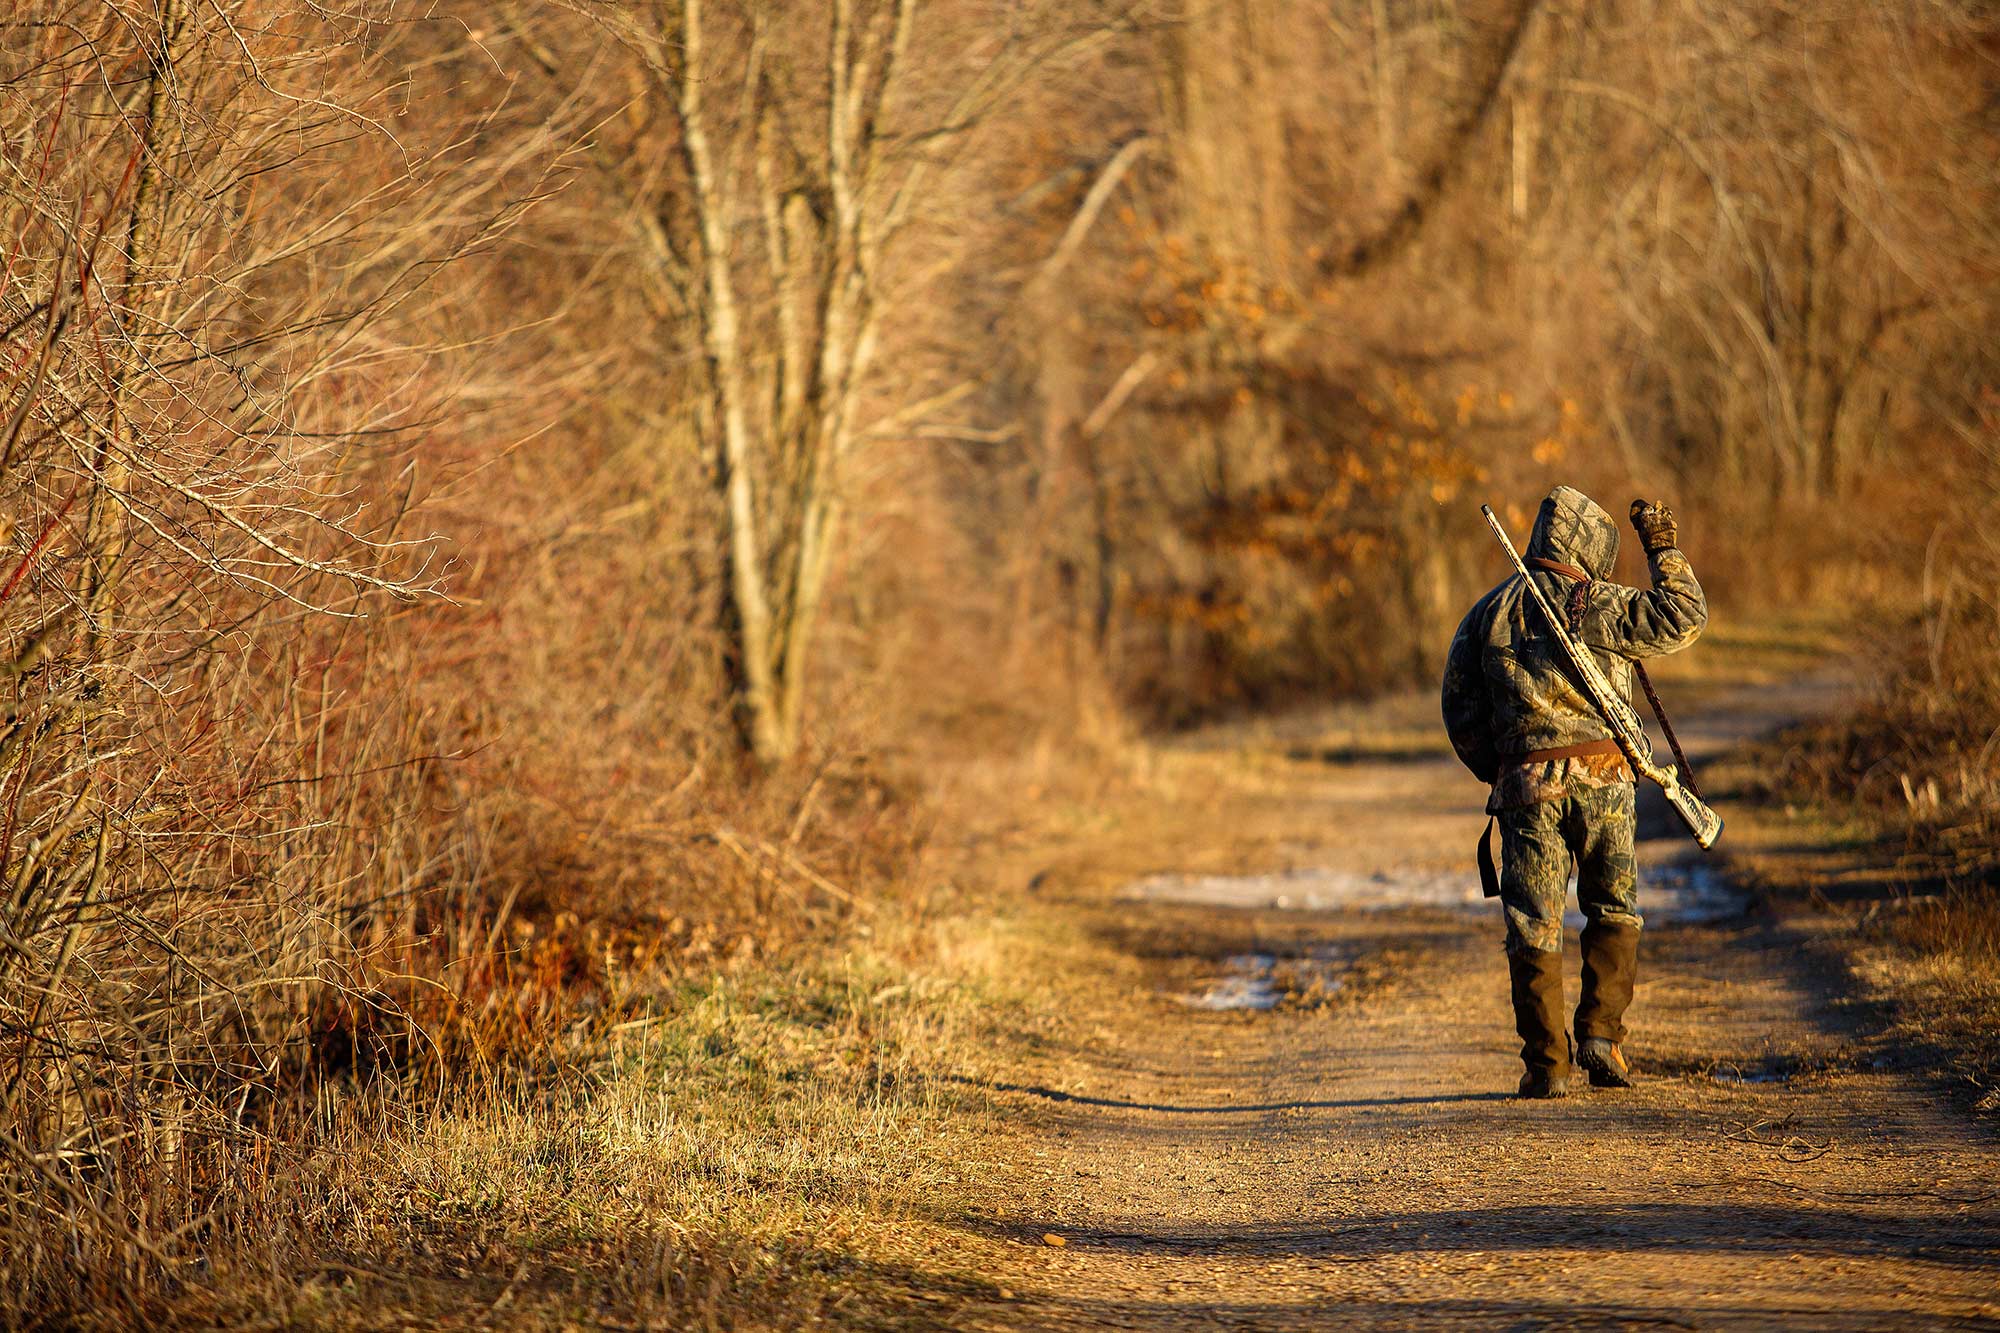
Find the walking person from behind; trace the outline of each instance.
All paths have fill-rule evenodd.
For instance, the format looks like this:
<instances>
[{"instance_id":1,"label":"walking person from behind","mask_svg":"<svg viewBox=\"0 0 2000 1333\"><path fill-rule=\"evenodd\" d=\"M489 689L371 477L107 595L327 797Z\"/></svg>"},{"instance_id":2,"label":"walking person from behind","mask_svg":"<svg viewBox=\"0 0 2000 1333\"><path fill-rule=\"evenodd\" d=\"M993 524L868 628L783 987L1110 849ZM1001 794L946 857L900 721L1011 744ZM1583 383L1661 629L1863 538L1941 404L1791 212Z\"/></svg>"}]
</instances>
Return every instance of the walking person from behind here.
<instances>
[{"instance_id":1,"label":"walking person from behind","mask_svg":"<svg viewBox=\"0 0 2000 1333\"><path fill-rule=\"evenodd\" d=\"M1445 724L1457 756L1492 791L1486 807L1502 832L1499 892L1504 907L1512 999L1525 1069L1518 1090L1526 1098L1566 1096L1575 1059L1598 1087L1630 1087L1630 1070L1620 1049L1634 985L1641 920L1636 899L1634 774L1518 573L1480 598L1461 622L1448 653L1441 698ZM1610 515L1578 490L1560 485L1541 504L1525 554L1530 573L1577 641L1593 652L1614 690L1630 701L1634 661L1673 653L1692 643L1708 621L1705 597L1678 542L1675 518L1665 505L1635 499L1629 515L1648 557L1651 588L1641 590L1611 582L1620 536ZM1572 861L1584 918L1582 983L1571 1044L1564 1008L1562 922Z\"/></svg>"}]
</instances>

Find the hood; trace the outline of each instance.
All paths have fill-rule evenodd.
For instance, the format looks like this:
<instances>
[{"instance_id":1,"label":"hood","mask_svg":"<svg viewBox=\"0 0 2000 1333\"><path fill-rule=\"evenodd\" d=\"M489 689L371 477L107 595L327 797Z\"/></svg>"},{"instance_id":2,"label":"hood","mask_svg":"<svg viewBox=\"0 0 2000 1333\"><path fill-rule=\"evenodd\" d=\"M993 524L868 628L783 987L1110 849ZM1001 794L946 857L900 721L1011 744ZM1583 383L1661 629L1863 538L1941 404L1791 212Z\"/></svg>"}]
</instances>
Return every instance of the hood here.
<instances>
[{"instance_id":1,"label":"hood","mask_svg":"<svg viewBox=\"0 0 2000 1333\"><path fill-rule=\"evenodd\" d=\"M1593 579L1608 579L1614 570L1619 547L1619 530L1609 514L1582 492L1567 486L1557 486L1542 502L1528 543L1526 555L1573 565L1589 573Z\"/></svg>"}]
</instances>

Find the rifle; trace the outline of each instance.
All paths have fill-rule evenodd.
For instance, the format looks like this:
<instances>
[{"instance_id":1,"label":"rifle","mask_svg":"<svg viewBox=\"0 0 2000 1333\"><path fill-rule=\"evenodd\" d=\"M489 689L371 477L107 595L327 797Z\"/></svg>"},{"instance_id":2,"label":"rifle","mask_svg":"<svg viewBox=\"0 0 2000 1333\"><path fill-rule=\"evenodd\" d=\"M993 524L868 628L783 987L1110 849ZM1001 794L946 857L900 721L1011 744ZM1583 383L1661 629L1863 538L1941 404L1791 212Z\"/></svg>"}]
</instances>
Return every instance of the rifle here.
<instances>
[{"instance_id":1,"label":"rifle","mask_svg":"<svg viewBox=\"0 0 2000 1333\"><path fill-rule=\"evenodd\" d=\"M1710 849L1722 833L1723 820L1687 787L1675 765L1656 762L1650 740L1638 715L1610 684L1591 651L1571 636L1565 623L1539 587L1490 506L1481 505L1482 514L1504 548L1562 649L1580 676L1592 703L1610 727L1615 741L1636 772L1660 786L1674 810L1702 849Z\"/></svg>"}]
</instances>

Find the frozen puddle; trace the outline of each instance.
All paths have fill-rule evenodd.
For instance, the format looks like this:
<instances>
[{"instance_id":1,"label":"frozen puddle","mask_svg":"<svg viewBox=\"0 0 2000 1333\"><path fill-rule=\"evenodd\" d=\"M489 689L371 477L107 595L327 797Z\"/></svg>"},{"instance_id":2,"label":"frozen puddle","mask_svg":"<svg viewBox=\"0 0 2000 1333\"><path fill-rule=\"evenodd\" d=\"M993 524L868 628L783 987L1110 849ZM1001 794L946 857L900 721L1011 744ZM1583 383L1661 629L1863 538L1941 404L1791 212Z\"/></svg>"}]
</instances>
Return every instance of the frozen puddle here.
<instances>
[{"instance_id":1,"label":"frozen puddle","mask_svg":"<svg viewBox=\"0 0 2000 1333\"><path fill-rule=\"evenodd\" d=\"M1326 867L1241 876L1158 874L1136 882L1122 891L1121 897L1134 901L1265 910L1370 911L1418 907L1463 910L1488 910L1475 872L1414 869L1363 874ZM1639 892L1641 912L1651 924L1702 924L1741 915L1749 899L1709 862L1697 859L1679 859L1642 867ZM1583 917L1572 907L1566 918L1572 927L1581 927ZM1271 1007L1239 1003L1212 1007L1244 1008Z\"/></svg>"},{"instance_id":2,"label":"frozen puddle","mask_svg":"<svg viewBox=\"0 0 2000 1333\"><path fill-rule=\"evenodd\" d=\"M1275 956L1267 954L1234 955L1223 962L1227 972L1199 993L1179 997L1183 1003L1192 1008L1211 1011L1240 1010L1264 1011L1275 1008L1282 997L1272 974L1276 964Z\"/></svg>"},{"instance_id":3,"label":"frozen puddle","mask_svg":"<svg viewBox=\"0 0 2000 1333\"><path fill-rule=\"evenodd\" d=\"M1704 924L1743 915L1749 905L1749 895L1728 880L1710 860L1688 858L1641 869L1639 884L1640 912L1651 923Z\"/></svg>"},{"instance_id":4,"label":"frozen puddle","mask_svg":"<svg viewBox=\"0 0 2000 1333\"><path fill-rule=\"evenodd\" d=\"M1157 874L1125 888L1122 897L1144 901L1207 906L1290 910L1376 910L1422 906L1454 907L1476 905L1482 902L1477 874L1415 871L1366 875L1331 869L1300 869L1259 875L1233 876Z\"/></svg>"},{"instance_id":5,"label":"frozen puddle","mask_svg":"<svg viewBox=\"0 0 2000 1333\"><path fill-rule=\"evenodd\" d=\"M1234 955L1222 960L1223 973L1198 992L1174 997L1190 1008L1215 1012L1239 1010L1266 1011L1276 1008L1289 995L1309 1001L1335 993L1345 985L1338 973L1341 957L1330 950L1322 950L1309 957L1280 960L1275 954L1255 953Z\"/></svg>"}]
</instances>

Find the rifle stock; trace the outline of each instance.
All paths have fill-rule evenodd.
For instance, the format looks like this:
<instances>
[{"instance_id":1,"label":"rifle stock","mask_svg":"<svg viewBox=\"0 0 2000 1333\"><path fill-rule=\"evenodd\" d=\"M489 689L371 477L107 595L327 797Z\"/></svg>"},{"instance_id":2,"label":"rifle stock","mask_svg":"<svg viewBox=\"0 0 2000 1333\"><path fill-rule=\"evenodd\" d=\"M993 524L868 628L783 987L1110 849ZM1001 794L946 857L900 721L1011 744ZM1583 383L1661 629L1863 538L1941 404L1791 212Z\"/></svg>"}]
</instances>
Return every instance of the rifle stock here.
<instances>
[{"instance_id":1,"label":"rifle stock","mask_svg":"<svg viewBox=\"0 0 2000 1333\"><path fill-rule=\"evenodd\" d=\"M1687 789L1671 765L1665 771L1667 779L1659 782L1668 800L1698 845L1704 850L1712 848L1722 832L1723 822L1719 815Z\"/></svg>"}]
</instances>

